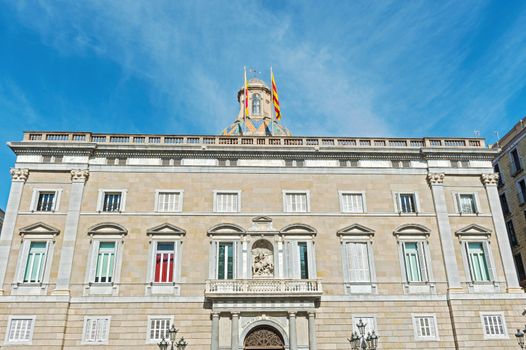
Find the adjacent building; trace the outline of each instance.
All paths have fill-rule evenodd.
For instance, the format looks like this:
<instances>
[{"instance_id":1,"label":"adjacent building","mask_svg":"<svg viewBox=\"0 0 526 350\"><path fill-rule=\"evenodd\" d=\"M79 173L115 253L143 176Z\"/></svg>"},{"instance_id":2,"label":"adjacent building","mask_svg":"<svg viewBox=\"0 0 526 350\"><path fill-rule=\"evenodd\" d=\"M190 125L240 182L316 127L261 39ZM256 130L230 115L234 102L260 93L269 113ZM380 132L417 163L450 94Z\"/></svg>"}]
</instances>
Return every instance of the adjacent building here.
<instances>
[{"instance_id":1,"label":"adjacent building","mask_svg":"<svg viewBox=\"0 0 526 350\"><path fill-rule=\"evenodd\" d=\"M503 211L507 230L519 279L522 286L526 285L525 261L526 257L526 207L524 206L526 202L526 174L524 170L526 155L526 130L525 126L526 118L519 121L512 129L492 147L500 151L497 155L494 161L494 171L500 175L498 183L499 197Z\"/></svg>"},{"instance_id":2,"label":"adjacent building","mask_svg":"<svg viewBox=\"0 0 526 350\"><path fill-rule=\"evenodd\" d=\"M516 349L515 329L525 324L522 314L526 298L519 284L499 199L498 178L491 163L498 153L479 138L436 138L296 137L272 117L270 91L262 80L249 80L249 116L243 115L244 94L239 92L240 116L219 136L180 135L104 134L85 132L25 132L22 140L8 143L17 158L11 172L12 184L0 241L0 330L4 348L69 349L154 349L172 323L187 340L191 349L313 349L345 349L360 319L379 336L379 349Z\"/></svg>"},{"instance_id":3,"label":"adjacent building","mask_svg":"<svg viewBox=\"0 0 526 350\"><path fill-rule=\"evenodd\" d=\"M0 211L0 233L2 228L2 227L4 219L5 213L1 208Z\"/></svg>"}]
</instances>

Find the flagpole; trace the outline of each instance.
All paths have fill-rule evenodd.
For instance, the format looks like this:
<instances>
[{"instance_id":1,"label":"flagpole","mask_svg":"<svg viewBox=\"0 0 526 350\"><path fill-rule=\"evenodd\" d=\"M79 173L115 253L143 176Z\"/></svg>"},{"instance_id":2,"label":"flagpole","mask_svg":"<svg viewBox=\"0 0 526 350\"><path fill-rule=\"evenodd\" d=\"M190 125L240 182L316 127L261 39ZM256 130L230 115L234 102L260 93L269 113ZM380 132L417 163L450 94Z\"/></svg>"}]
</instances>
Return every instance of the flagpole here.
<instances>
[{"instance_id":1,"label":"flagpole","mask_svg":"<svg viewBox=\"0 0 526 350\"><path fill-rule=\"evenodd\" d=\"M245 134L247 130L246 122L247 114L246 116L247 107L246 109L247 103L248 93L247 89L247 85L246 70L246 66L244 66L244 98L243 105L244 123L244 129L246 129L242 132Z\"/></svg>"},{"instance_id":2,"label":"flagpole","mask_svg":"<svg viewBox=\"0 0 526 350\"><path fill-rule=\"evenodd\" d=\"M271 109L270 113L271 131L271 135L272 137L274 132L273 113L273 108L274 110L273 101L273 95L272 78L273 74L272 70L272 66L270 66L270 75L271 89Z\"/></svg>"}]
</instances>

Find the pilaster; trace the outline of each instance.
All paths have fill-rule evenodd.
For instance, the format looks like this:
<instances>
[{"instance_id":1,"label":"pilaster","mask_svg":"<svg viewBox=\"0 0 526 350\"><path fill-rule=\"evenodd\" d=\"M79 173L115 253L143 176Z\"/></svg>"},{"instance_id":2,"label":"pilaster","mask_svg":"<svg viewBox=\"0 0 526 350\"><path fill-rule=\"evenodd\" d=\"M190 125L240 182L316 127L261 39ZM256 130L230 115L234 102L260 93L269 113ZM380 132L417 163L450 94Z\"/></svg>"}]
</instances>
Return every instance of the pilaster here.
<instances>
[{"instance_id":1,"label":"pilaster","mask_svg":"<svg viewBox=\"0 0 526 350\"><path fill-rule=\"evenodd\" d=\"M494 173L490 174L481 174L481 180L485 187L493 220L496 236L504 271L508 292L522 292L517 276L514 262L511 250L503 213L500 205L500 201L497 186L499 175Z\"/></svg>"},{"instance_id":2,"label":"pilaster","mask_svg":"<svg viewBox=\"0 0 526 350\"><path fill-rule=\"evenodd\" d=\"M438 226L443 258L444 262L448 284L448 290L451 292L457 292L462 291L456 258L452 234L445 197L443 186L443 182L445 175L444 173L427 173L427 180L431 188L432 192L437 221Z\"/></svg>"},{"instance_id":3,"label":"pilaster","mask_svg":"<svg viewBox=\"0 0 526 350\"><path fill-rule=\"evenodd\" d=\"M294 312L289 312L289 350L297 350L297 336L296 329L297 331L296 320L296 313Z\"/></svg>"},{"instance_id":4,"label":"pilaster","mask_svg":"<svg viewBox=\"0 0 526 350\"><path fill-rule=\"evenodd\" d=\"M316 337L315 314L314 312L313 312L308 312L308 322L309 342L309 350L317 350Z\"/></svg>"},{"instance_id":5,"label":"pilaster","mask_svg":"<svg viewBox=\"0 0 526 350\"><path fill-rule=\"evenodd\" d=\"M212 313L212 321L211 340L211 350L218 350L219 348L219 313Z\"/></svg>"},{"instance_id":6,"label":"pilaster","mask_svg":"<svg viewBox=\"0 0 526 350\"><path fill-rule=\"evenodd\" d=\"M29 170L20 168L12 168L10 172L12 179L11 187L6 209L2 230L0 234L0 295L4 294L4 288L5 277L7 269L11 244L14 232L17 217L24 185L29 175Z\"/></svg>"},{"instance_id":7,"label":"pilaster","mask_svg":"<svg viewBox=\"0 0 526 350\"><path fill-rule=\"evenodd\" d=\"M84 188L89 175L88 169L77 169L75 170L71 170L71 187L69 204L65 224L64 236L60 258L57 282L56 287L52 294L59 295L69 295L69 287L75 246L81 207Z\"/></svg>"},{"instance_id":8,"label":"pilaster","mask_svg":"<svg viewBox=\"0 0 526 350\"><path fill-rule=\"evenodd\" d=\"M232 317L231 322L231 350L237 350L239 346L239 314L237 313L232 313L231 316Z\"/></svg>"}]
</instances>

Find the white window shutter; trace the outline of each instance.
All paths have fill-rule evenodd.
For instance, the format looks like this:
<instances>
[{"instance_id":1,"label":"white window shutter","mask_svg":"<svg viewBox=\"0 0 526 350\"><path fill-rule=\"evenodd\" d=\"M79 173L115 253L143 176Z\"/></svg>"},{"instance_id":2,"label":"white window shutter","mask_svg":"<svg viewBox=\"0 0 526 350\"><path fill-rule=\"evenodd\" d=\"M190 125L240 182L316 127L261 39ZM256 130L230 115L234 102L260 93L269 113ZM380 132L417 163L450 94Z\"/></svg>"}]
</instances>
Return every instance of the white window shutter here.
<instances>
[{"instance_id":1,"label":"white window shutter","mask_svg":"<svg viewBox=\"0 0 526 350\"><path fill-rule=\"evenodd\" d=\"M425 242L418 242L417 246L418 248L418 256L420 267L423 282L424 281L428 281L427 267L426 258L425 260L424 246Z\"/></svg>"},{"instance_id":2,"label":"white window shutter","mask_svg":"<svg viewBox=\"0 0 526 350\"><path fill-rule=\"evenodd\" d=\"M399 211L399 214L402 210L400 199L400 195L399 193L395 193L396 208L395 208L398 213ZM404 251L404 255L405 257L405 253Z\"/></svg>"},{"instance_id":3,"label":"white window shutter","mask_svg":"<svg viewBox=\"0 0 526 350\"><path fill-rule=\"evenodd\" d=\"M462 213L462 205L460 195L459 193L455 193L455 198L457 210L458 213Z\"/></svg>"},{"instance_id":4,"label":"white window shutter","mask_svg":"<svg viewBox=\"0 0 526 350\"><path fill-rule=\"evenodd\" d=\"M487 241L484 241L482 245L484 253L484 258L488 269L489 279L494 282L496 276L495 272L495 268L491 262L490 256L491 252L490 251L490 247Z\"/></svg>"},{"instance_id":5,"label":"white window shutter","mask_svg":"<svg viewBox=\"0 0 526 350\"><path fill-rule=\"evenodd\" d=\"M91 258L89 269L89 282L94 282L95 280L98 255L100 245L100 241L96 240L93 241L93 242Z\"/></svg>"}]
</instances>

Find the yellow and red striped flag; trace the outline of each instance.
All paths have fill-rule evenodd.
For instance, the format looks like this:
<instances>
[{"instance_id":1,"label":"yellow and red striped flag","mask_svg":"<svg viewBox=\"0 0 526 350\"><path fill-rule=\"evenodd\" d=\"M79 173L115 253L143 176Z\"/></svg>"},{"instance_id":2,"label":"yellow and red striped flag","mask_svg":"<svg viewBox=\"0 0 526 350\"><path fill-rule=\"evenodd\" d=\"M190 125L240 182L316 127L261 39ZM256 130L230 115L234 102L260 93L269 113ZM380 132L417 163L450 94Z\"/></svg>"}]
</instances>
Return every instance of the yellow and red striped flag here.
<instances>
[{"instance_id":1,"label":"yellow and red striped flag","mask_svg":"<svg viewBox=\"0 0 526 350\"><path fill-rule=\"evenodd\" d=\"M245 93L244 91L245 97L245 102L244 100L245 106L245 116L246 118L249 114L248 99L248 84L246 74L246 68L244 68L244 79Z\"/></svg>"},{"instance_id":2,"label":"yellow and red striped flag","mask_svg":"<svg viewBox=\"0 0 526 350\"><path fill-rule=\"evenodd\" d=\"M276 116L276 120L280 121L279 120L281 119L281 115L280 108L279 99L277 89L273 72L271 70L271 81L272 87L273 103Z\"/></svg>"}]
</instances>

